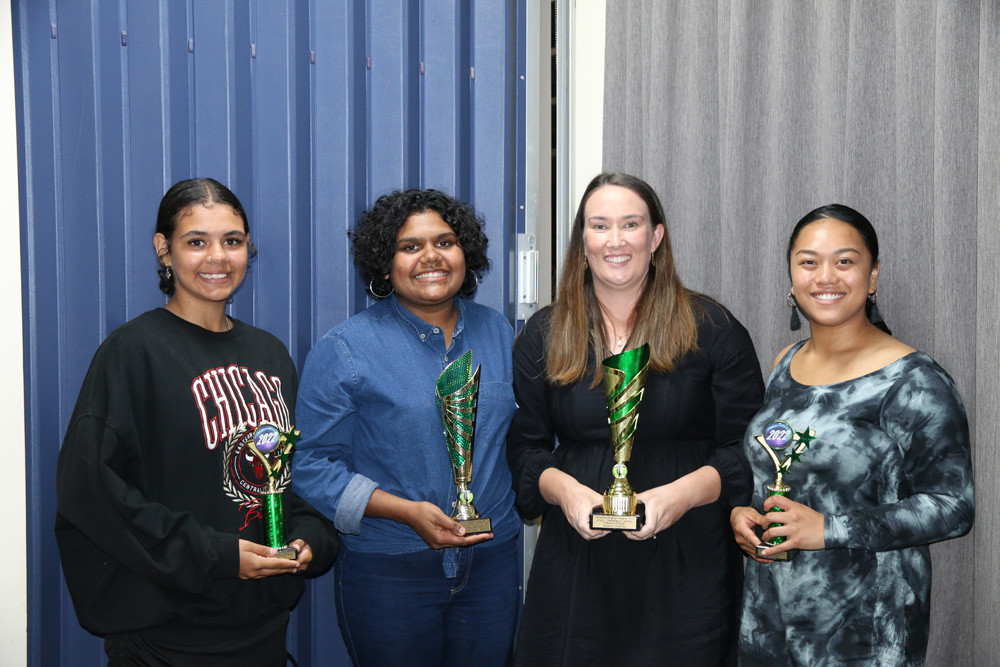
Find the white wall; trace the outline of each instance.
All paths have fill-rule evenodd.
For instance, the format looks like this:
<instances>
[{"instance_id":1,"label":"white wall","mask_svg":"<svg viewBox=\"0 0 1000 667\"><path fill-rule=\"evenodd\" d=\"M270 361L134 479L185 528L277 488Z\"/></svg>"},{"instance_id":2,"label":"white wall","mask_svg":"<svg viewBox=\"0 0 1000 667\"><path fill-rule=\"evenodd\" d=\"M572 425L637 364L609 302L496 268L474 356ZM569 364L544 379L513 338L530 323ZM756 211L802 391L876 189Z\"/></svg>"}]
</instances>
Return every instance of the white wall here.
<instances>
[{"instance_id":1,"label":"white wall","mask_svg":"<svg viewBox=\"0 0 1000 667\"><path fill-rule=\"evenodd\" d=\"M573 75L570 93L571 99L570 197L569 214L573 216L585 188L592 178L602 171L605 32L606 0L575 0L574 12L572 25L571 64Z\"/></svg>"},{"instance_id":2,"label":"white wall","mask_svg":"<svg viewBox=\"0 0 1000 667\"><path fill-rule=\"evenodd\" d=\"M6 380L0 384L0 405L5 406L5 431L8 435L3 454L2 477L5 502L4 513L6 535L26 535L26 513L23 364L20 251L18 181L13 50L10 0L0 0L0 285L8 286L0 292L0 310L8 321L19 325L0 328L0 376ZM27 580L26 541L5 545L4 567L0 568L0 665L24 665L27 660Z\"/></svg>"}]
</instances>

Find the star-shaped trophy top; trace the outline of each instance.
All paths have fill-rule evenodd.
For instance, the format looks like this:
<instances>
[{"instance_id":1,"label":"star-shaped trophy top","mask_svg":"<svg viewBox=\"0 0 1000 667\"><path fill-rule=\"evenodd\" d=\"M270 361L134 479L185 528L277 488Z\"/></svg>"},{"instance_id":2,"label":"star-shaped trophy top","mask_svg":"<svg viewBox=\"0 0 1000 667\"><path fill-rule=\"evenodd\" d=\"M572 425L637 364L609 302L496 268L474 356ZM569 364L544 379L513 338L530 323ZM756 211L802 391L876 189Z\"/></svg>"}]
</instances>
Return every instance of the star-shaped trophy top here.
<instances>
[{"instance_id":1,"label":"star-shaped trophy top","mask_svg":"<svg viewBox=\"0 0 1000 667\"><path fill-rule=\"evenodd\" d=\"M802 454L816 438L816 431L808 427L802 431L795 431L784 421L772 421L765 428L765 433L754 436L755 440L762 445L771 458L779 477L789 474L791 464L800 460ZM789 449L783 462L779 460L778 451L784 450L787 446Z\"/></svg>"}]
</instances>

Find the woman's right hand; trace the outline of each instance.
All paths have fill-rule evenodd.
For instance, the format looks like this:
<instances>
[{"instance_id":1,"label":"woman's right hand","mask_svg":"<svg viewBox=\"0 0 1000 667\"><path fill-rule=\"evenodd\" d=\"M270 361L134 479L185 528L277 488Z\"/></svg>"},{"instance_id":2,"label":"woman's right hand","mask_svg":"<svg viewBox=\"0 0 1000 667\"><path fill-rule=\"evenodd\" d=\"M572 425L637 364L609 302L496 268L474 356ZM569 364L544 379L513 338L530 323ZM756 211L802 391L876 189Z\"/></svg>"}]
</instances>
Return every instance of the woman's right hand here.
<instances>
[{"instance_id":1,"label":"woman's right hand","mask_svg":"<svg viewBox=\"0 0 1000 667\"><path fill-rule=\"evenodd\" d=\"M299 561L273 557L277 550L270 547L239 538L239 553L240 561L239 578L244 580L255 579L260 579L271 576L294 573L299 566Z\"/></svg>"},{"instance_id":2,"label":"woman's right hand","mask_svg":"<svg viewBox=\"0 0 1000 667\"><path fill-rule=\"evenodd\" d=\"M470 536L465 536L465 528L458 522L449 517L437 506L427 501L413 502L408 512L408 518L406 522L425 542L432 549L439 549L447 547L459 547L470 546L493 538L493 533L483 533Z\"/></svg>"},{"instance_id":3,"label":"woman's right hand","mask_svg":"<svg viewBox=\"0 0 1000 667\"><path fill-rule=\"evenodd\" d=\"M431 549L471 546L493 538L493 533L485 533L469 536L465 536L465 528L445 514L437 505L424 501L411 501L375 488L364 511L366 516L389 519L410 526Z\"/></svg>"},{"instance_id":4,"label":"woman's right hand","mask_svg":"<svg viewBox=\"0 0 1000 667\"><path fill-rule=\"evenodd\" d=\"M755 530L760 524L762 516L754 507L734 507L731 512L730 520L734 535L737 543L744 552L755 561L765 564L772 562L768 559L761 559L756 556L756 547L762 543Z\"/></svg>"},{"instance_id":5,"label":"woman's right hand","mask_svg":"<svg viewBox=\"0 0 1000 667\"><path fill-rule=\"evenodd\" d=\"M594 540L608 535L611 531L591 529L589 523L590 515L594 508L602 503L602 495L581 483L570 475L555 468L546 468L539 477L539 489L544 499L551 504L558 505L563 512L569 524L586 540Z\"/></svg>"}]
</instances>

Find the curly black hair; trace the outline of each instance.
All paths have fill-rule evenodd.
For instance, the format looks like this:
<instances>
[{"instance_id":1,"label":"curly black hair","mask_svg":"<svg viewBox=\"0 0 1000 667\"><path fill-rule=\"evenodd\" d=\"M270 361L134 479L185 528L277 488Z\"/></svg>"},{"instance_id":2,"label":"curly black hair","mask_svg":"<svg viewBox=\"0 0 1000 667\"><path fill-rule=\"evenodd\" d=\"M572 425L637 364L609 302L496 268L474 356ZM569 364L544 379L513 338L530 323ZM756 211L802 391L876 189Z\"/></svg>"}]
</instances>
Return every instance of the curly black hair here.
<instances>
[{"instance_id":1,"label":"curly black hair","mask_svg":"<svg viewBox=\"0 0 1000 667\"><path fill-rule=\"evenodd\" d=\"M437 190L408 189L396 191L379 197L371 208L362 214L354 230L349 232L354 262L368 286L369 293L376 299L386 298L392 291L392 286L385 276L390 273L397 245L397 234L410 216L428 211L435 211L452 229L458 238L458 244L463 251L467 272L458 295L471 296L477 291L479 281L488 271L491 265L487 255L488 239L483 231L485 221L472 205L457 200Z\"/></svg>"}]
</instances>

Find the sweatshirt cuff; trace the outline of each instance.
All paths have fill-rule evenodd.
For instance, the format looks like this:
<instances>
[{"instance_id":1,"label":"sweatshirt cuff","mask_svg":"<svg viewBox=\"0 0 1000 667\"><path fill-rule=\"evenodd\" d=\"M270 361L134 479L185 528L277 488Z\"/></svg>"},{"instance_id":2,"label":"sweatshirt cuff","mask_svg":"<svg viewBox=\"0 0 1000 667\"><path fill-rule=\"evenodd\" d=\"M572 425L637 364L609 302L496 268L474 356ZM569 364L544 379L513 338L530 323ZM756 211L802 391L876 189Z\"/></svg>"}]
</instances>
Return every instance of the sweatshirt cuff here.
<instances>
[{"instance_id":1,"label":"sweatshirt cuff","mask_svg":"<svg viewBox=\"0 0 1000 667\"><path fill-rule=\"evenodd\" d=\"M849 531L847 515L826 515L824 519L824 540L825 548L844 548L848 547Z\"/></svg>"},{"instance_id":2,"label":"sweatshirt cuff","mask_svg":"<svg viewBox=\"0 0 1000 667\"><path fill-rule=\"evenodd\" d=\"M239 577L240 567L239 539L237 535L212 531L215 532L208 538L217 559L218 569L216 576L221 579Z\"/></svg>"},{"instance_id":3,"label":"sweatshirt cuff","mask_svg":"<svg viewBox=\"0 0 1000 667\"><path fill-rule=\"evenodd\" d=\"M346 487L341 496L334 518L334 524L341 533L356 535L360 534L361 524L365 510L373 492L379 485L361 474L355 474Z\"/></svg>"}]
</instances>

